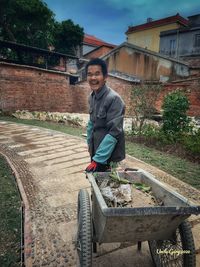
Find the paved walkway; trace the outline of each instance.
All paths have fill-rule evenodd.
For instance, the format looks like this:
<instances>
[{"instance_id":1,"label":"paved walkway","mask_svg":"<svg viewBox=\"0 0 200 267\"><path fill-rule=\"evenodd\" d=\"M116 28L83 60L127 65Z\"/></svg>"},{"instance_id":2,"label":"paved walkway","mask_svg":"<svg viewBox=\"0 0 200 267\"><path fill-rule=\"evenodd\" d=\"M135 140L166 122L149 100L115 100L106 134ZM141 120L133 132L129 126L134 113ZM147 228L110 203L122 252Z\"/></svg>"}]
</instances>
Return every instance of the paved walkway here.
<instances>
[{"instance_id":1,"label":"paved walkway","mask_svg":"<svg viewBox=\"0 0 200 267\"><path fill-rule=\"evenodd\" d=\"M43 266L56 267L77 266L77 258L75 246L76 221L77 199L78 192L80 188L91 188L83 171L89 162L89 157L86 145L83 139L53 131L41 128L0 121L0 152L6 156L16 176L25 206L25 259L26 267ZM103 245L100 249L100 256L94 259L94 266L112 266L116 267L127 266L146 266L151 267L152 263L148 248L145 242L141 254L137 251L136 246L129 246L119 249L119 244L111 245ZM184 186L190 189L184 194L193 196L192 200L200 202L196 195L200 192L189 187L163 172L160 171L160 176L165 182L174 183L176 184L176 189L182 193ZM128 158L121 166L138 167L144 167L153 173L159 170L133 158ZM195 233L196 243L199 249L200 239L200 230L197 218L192 218ZM108 254L110 250L114 250Z\"/></svg>"}]
</instances>

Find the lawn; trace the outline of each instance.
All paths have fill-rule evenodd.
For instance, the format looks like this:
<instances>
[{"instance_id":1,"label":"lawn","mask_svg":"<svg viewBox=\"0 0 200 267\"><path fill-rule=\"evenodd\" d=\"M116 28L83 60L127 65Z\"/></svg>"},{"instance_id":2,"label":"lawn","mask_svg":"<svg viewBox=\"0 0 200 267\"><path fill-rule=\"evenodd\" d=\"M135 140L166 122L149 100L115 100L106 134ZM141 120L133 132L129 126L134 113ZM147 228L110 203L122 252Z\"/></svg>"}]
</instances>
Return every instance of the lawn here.
<instances>
[{"instance_id":1,"label":"lawn","mask_svg":"<svg viewBox=\"0 0 200 267\"><path fill-rule=\"evenodd\" d=\"M0 153L0 216L1 220L0 227L0 266L5 267L16 267L21 266L21 201L20 197L19 192L16 185L14 175L13 177L12 171L4 157Z\"/></svg>"},{"instance_id":2,"label":"lawn","mask_svg":"<svg viewBox=\"0 0 200 267\"><path fill-rule=\"evenodd\" d=\"M200 189L200 165L178 157L173 155L158 151L158 150L151 148L148 147L141 144L130 142L126 142L126 153L139 159L151 165L155 166L164 171L185 182L189 184L198 189Z\"/></svg>"}]
</instances>

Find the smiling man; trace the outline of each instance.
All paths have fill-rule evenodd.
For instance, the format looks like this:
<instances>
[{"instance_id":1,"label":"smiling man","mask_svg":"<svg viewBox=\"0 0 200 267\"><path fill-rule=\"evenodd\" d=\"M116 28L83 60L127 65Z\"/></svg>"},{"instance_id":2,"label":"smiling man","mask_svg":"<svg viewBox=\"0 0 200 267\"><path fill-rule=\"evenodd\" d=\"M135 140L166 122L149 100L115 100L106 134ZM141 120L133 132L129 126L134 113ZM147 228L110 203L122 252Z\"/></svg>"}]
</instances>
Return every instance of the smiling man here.
<instances>
[{"instance_id":1,"label":"smiling man","mask_svg":"<svg viewBox=\"0 0 200 267\"><path fill-rule=\"evenodd\" d=\"M86 169L87 172L103 172L109 170L110 164L112 162L119 162L125 158L125 143L123 127L123 122L125 110L125 105L123 101L119 95L113 90L106 85L107 73L107 67L105 62L102 59L96 58L89 61L86 67L87 80L89 84L92 91L89 98L89 112L90 118L87 127L87 136L88 150L90 154L91 158L91 163Z\"/></svg>"}]
</instances>

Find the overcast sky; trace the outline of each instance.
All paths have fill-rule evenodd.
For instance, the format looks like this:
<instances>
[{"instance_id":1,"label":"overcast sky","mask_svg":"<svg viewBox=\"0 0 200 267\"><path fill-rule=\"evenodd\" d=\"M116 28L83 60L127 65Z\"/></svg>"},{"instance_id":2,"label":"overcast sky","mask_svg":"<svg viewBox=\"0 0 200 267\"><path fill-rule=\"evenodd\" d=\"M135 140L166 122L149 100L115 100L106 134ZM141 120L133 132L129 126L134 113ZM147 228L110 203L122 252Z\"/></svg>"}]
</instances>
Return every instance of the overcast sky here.
<instances>
[{"instance_id":1,"label":"overcast sky","mask_svg":"<svg viewBox=\"0 0 200 267\"><path fill-rule=\"evenodd\" d=\"M125 33L129 25L136 25L145 23L147 18L150 17L155 20L166 17L175 15L177 13L186 18L191 15L200 14L200 0L44 0L49 8L54 12L57 21L61 21L71 19L74 23L79 25L84 28L84 32L88 34L94 35L98 38L110 43L118 45L126 41L126 37Z\"/></svg>"}]
</instances>

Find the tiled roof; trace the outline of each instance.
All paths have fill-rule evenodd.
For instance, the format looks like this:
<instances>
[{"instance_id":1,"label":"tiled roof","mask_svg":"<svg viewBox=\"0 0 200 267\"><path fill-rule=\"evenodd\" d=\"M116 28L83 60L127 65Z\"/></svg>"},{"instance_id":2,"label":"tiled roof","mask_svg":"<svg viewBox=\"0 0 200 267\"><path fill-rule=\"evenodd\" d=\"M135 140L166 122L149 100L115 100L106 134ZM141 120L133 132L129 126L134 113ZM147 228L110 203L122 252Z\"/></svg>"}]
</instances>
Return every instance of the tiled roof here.
<instances>
[{"instance_id":1,"label":"tiled roof","mask_svg":"<svg viewBox=\"0 0 200 267\"><path fill-rule=\"evenodd\" d=\"M173 23L178 23L184 26L187 26L189 21L181 16L177 13L176 15L161 19L153 21L148 22L144 24L138 25L131 27L130 26L126 32L126 34L128 34L135 31L140 31L155 27L156 27Z\"/></svg>"},{"instance_id":2,"label":"tiled roof","mask_svg":"<svg viewBox=\"0 0 200 267\"><path fill-rule=\"evenodd\" d=\"M115 45L102 41L104 40L99 39L94 36L86 34L84 36L83 44L84 43L95 46L105 46L113 48L115 47Z\"/></svg>"}]
</instances>

